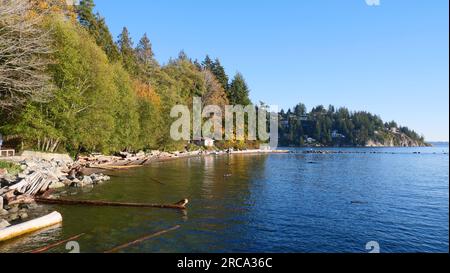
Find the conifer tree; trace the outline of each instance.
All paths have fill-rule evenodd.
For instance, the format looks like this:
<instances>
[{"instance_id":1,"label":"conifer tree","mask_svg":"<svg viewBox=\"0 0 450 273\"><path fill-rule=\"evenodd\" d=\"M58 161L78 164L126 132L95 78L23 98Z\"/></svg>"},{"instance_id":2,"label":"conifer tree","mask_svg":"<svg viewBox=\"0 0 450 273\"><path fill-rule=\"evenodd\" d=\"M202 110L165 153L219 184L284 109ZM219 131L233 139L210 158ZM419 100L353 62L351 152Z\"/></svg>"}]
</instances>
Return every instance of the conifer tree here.
<instances>
[{"instance_id":1,"label":"conifer tree","mask_svg":"<svg viewBox=\"0 0 450 273\"><path fill-rule=\"evenodd\" d=\"M130 73L134 75L137 73L136 60L135 52L134 51L133 47L133 43L131 39L130 34L127 28L123 26L123 29L121 33L118 37L117 45L119 49L121 56L123 65L126 70Z\"/></svg>"},{"instance_id":2,"label":"conifer tree","mask_svg":"<svg viewBox=\"0 0 450 273\"><path fill-rule=\"evenodd\" d=\"M249 90L244 78L241 73L237 73L234 77L227 92L229 100L232 105L247 105L251 104L251 102L249 98Z\"/></svg>"},{"instance_id":3,"label":"conifer tree","mask_svg":"<svg viewBox=\"0 0 450 273\"><path fill-rule=\"evenodd\" d=\"M211 71L222 86L223 89L226 90L228 89L228 76L226 75L224 67L221 64L219 59L217 58L216 58L213 64Z\"/></svg>"}]
</instances>

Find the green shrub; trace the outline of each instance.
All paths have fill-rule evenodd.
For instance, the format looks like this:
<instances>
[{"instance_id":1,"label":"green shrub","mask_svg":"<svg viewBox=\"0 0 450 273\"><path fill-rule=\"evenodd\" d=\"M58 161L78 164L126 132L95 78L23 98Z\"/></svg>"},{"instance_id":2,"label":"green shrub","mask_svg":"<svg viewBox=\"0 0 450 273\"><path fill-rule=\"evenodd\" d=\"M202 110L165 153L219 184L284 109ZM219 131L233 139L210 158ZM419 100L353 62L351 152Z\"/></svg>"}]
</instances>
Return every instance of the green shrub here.
<instances>
[{"instance_id":1,"label":"green shrub","mask_svg":"<svg viewBox=\"0 0 450 273\"><path fill-rule=\"evenodd\" d=\"M1 161L0 162L0 169L5 169L9 172L7 173L10 174L15 175L21 172L21 170L20 165L11 162Z\"/></svg>"}]
</instances>

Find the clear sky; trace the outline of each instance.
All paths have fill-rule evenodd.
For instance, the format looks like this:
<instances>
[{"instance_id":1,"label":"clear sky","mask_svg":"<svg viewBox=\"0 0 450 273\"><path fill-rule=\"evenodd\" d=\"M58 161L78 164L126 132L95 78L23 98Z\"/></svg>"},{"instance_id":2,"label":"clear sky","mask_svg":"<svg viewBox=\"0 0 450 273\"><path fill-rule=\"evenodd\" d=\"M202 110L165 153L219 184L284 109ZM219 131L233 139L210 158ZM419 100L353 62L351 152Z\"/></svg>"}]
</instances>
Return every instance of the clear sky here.
<instances>
[{"instance_id":1,"label":"clear sky","mask_svg":"<svg viewBox=\"0 0 450 273\"><path fill-rule=\"evenodd\" d=\"M261 101L287 109L302 101L310 109L317 104L345 106L352 110L366 110L379 115L385 121L394 120L421 133L430 141L449 139L449 27L449 2L445 0L380 0L379 6L368 6L365 0L192 0L96 0L97 9L106 20L114 36L119 34L123 26L127 26L136 43L145 31L151 40L156 57L162 63L166 63L170 57L176 57L182 48L191 58L202 60L206 54L220 59L230 77L238 71L244 75L251 89L251 99L255 102Z\"/></svg>"}]
</instances>

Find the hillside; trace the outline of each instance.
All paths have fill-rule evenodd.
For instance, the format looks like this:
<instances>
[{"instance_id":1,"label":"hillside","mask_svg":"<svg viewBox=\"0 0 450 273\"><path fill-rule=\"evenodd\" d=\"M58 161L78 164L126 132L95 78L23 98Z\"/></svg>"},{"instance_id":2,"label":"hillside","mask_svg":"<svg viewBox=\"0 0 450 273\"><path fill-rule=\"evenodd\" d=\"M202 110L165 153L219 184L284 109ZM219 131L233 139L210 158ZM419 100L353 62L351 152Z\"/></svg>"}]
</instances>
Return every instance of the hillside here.
<instances>
[{"instance_id":1,"label":"hillside","mask_svg":"<svg viewBox=\"0 0 450 273\"><path fill-rule=\"evenodd\" d=\"M357 146L361 147L368 146L428 146L423 137L407 127L400 126L394 121L385 123L379 116L363 111L350 112L347 108L343 107L337 109L331 105L327 109L320 105L307 112L305 104L300 103L291 110L286 111L282 110L279 114L279 141L281 146Z\"/></svg>"}]
</instances>

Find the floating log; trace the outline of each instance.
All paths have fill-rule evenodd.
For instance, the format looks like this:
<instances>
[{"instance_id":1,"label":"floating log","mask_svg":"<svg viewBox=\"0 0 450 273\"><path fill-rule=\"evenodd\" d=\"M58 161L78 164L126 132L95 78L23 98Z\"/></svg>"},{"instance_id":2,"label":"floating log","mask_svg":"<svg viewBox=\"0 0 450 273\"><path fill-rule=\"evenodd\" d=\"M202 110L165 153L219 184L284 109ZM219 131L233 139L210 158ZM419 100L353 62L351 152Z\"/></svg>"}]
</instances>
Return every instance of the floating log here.
<instances>
[{"instance_id":1,"label":"floating log","mask_svg":"<svg viewBox=\"0 0 450 273\"><path fill-rule=\"evenodd\" d=\"M159 180L155 178L150 177L149 179L158 183L162 185L165 185L165 183L164 183Z\"/></svg>"},{"instance_id":2,"label":"floating log","mask_svg":"<svg viewBox=\"0 0 450 273\"><path fill-rule=\"evenodd\" d=\"M74 240L84 235L85 235L85 233L81 233L81 234L76 235L64 240L56 242L56 243L51 244L44 247L39 248L29 251L25 252L28 253L41 253L46 251L63 244L70 241Z\"/></svg>"},{"instance_id":3,"label":"floating log","mask_svg":"<svg viewBox=\"0 0 450 273\"><path fill-rule=\"evenodd\" d=\"M132 207L144 207L159 208L182 209L186 209L186 204L188 203L188 199L184 199L174 204L156 204L140 203L118 202L103 201L81 200L59 199L39 198L35 198L35 201L39 203L49 204L72 205L79 205L102 206L109 206Z\"/></svg>"},{"instance_id":4,"label":"floating log","mask_svg":"<svg viewBox=\"0 0 450 273\"><path fill-rule=\"evenodd\" d=\"M38 218L19 224L1 229L0 230L0 242L28 233L54 225L62 222L62 217L60 213L56 212L53 212L45 216Z\"/></svg>"},{"instance_id":5,"label":"floating log","mask_svg":"<svg viewBox=\"0 0 450 273\"><path fill-rule=\"evenodd\" d=\"M180 225L177 225L173 227L168 229L157 232L140 238L133 241L116 247L103 253L111 253L116 252L127 247L129 247L140 243L144 241L155 237L163 234L177 229L180 228Z\"/></svg>"},{"instance_id":6,"label":"floating log","mask_svg":"<svg viewBox=\"0 0 450 273\"><path fill-rule=\"evenodd\" d=\"M129 169L133 168L142 167L142 165L92 165L91 168L101 169L108 170L114 170Z\"/></svg>"}]
</instances>

